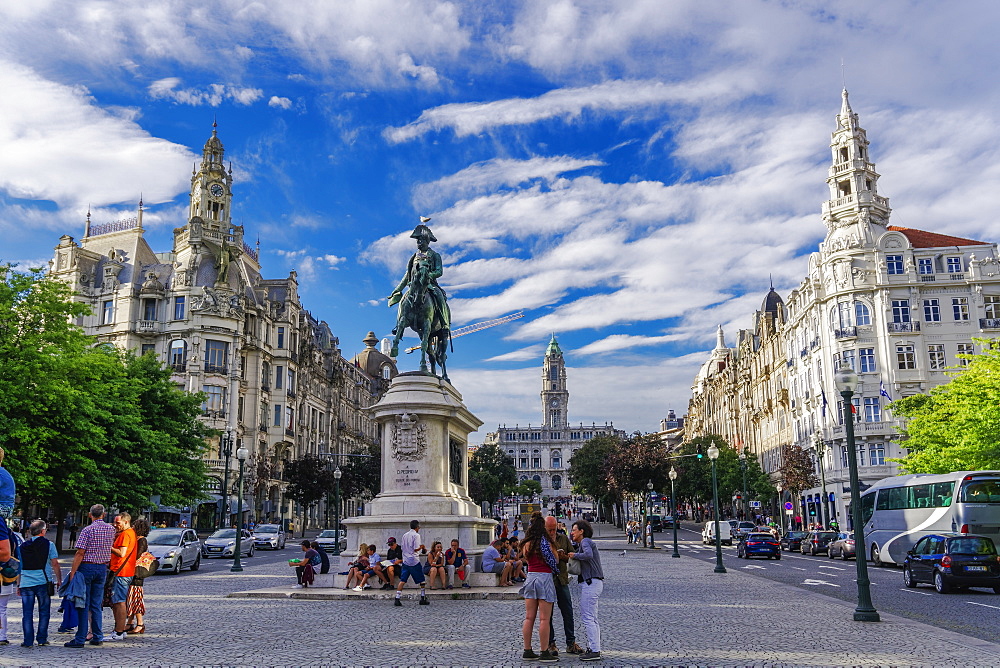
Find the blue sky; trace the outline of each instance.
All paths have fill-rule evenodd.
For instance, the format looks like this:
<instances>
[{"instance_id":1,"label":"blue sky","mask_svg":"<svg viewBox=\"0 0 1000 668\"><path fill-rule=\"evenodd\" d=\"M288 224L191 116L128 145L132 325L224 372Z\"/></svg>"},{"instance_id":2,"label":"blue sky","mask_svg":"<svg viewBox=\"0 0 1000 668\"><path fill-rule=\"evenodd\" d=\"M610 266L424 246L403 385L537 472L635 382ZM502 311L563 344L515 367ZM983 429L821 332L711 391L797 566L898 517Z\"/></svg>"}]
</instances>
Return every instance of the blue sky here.
<instances>
[{"instance_id":1,"label":"blue sky","mask_svg":"<svg viewBox=\"0 0 1000 668\"><path fill-rule=\"evenodd\" d=\"M929 3L886 1L874 3L537 0L522 2L256 1L0 1L0 259L28 266L46 262L61 234L80 236L88 206L96 223L131 215L142 192L148 239L155 250L169 250L171 229L184 223L191 169L215 119L236 175L234 217L260 242L265 277L298 272L305 307L330 323L350 356L369 329L386 337L394 322L385 302L414 244L408 236L421 214L431 216L457 326L523 310L521 320L455 340L452 380L486 425L539 422L540 359L551 332L558 336L570 366L570 422L610 421L627 430L653 431L669 408L684 413L692 380L721 323L729 336L748 326L771 281L783 295L798 284L825 229L818 212L827 192L828 144L845 79L870 140L895 224L993 241L1000 180L997 30L1000 6L991 2ZM400 360L405 371L417 363L411 355Z\"/></svg>"}]
</instances>

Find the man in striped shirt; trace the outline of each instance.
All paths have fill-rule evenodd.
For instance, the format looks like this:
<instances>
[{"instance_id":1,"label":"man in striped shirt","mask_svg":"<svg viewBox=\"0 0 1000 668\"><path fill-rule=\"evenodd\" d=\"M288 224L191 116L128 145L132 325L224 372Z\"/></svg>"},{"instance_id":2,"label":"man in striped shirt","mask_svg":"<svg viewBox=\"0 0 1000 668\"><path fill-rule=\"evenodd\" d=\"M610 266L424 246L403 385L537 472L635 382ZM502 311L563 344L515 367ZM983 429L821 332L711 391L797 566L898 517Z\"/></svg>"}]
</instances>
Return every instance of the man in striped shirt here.
<instances>
[{"instance_id":1,"label":"man in striped shirt","mask_svg":"<svg viewBox=\"0 0 1000 668\"><path fill-rule=\"evenodd\" d=\"M116 532L113 526L104 522L105 508L100 504L96 504L89 510L93 522L81 531L76 542L76 552L69 575L70 580L77 576L84 578L86 594L86 607L79 610L79 625L74 639L65 643L65 647L80 648L85 646L89 622L92 635L90 644L99 645L103 644L102 621L102 606L104 587Z\"/></svg>"}]
</instances>

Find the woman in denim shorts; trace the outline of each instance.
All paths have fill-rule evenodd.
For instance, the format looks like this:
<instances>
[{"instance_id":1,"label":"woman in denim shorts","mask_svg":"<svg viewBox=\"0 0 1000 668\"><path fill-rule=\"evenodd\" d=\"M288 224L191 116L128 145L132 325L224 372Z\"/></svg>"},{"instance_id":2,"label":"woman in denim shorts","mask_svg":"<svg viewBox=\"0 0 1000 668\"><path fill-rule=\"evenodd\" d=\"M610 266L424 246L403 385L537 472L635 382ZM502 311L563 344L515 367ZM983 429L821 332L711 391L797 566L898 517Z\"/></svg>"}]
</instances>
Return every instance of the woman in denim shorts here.
<instances>
[{"instance_id":1,"label":"woman in denim shorts","mask_svg":"<svg viewBox=\"0 0 1000 668\"><path fill-rule=\"evenodd\" d=\"M544 662L554 662L559 658L548 651L551 637L551 621L552 609L557 597L553 575L558 569L558 560L555 549L548 540L544 527L544 521L540 512L534 512L525 534L523 550L528 562L527 579L519 591L525 600L525 617L522 627L524 646L523 659ZM534 624L537 616L539 620L539 635L540 645L543 650L540 655L534 653L531 647Z\"/></svg>"}]
</instances>

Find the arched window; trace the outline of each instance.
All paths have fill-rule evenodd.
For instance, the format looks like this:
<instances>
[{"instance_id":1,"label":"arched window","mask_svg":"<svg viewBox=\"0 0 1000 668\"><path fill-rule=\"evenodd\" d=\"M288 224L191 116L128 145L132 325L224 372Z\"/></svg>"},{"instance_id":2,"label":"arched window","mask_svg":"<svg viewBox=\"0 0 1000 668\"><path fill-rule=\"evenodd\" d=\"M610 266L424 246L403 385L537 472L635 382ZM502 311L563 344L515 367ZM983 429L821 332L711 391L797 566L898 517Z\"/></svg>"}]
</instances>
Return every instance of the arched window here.
<instances>
[{"instance_id":1,"label":"arched window","mask_svg":"<svg viewBox=\"0 0 1000 668\"><path fill-rule=\"evenodd\" d=\"M556 490L561 489L562 483L562 479L560 475L554 475L552 478L552 488Z\"/></svg>"},{"instance_id":2,"label":"arched window","mask_svg":"<svg viewBox=\"0 0 1000 668\"><path fill-rule=\"evenodd\" d=\"M523 482L524 481L528 480L528 476L524 475L522 475L519 480Z\"/></svg>"},{"instance_id":3,"label":"arched window","mask_svg":"<svg viewBox=\"0 0 1000 668\"><path fill-rule=\"evenodd\" d=\"M169 357L171 367L176 371L185 371L186 353L186 343L182 340L175 340L171 342Z\"/></svg>"},{"instance_id":4,"label":"arched window","mask_svg":"<svg viewBox=\"0 0 1000 668\"><path fill-rule=\"evenodd\" d=\"M537 475L532 476L532 479L540 483L541 482L541 478L540 475L536 474Z\"/></svg>"},{"instance_id":5,"label":"arched window","mask_svg":"<svg viewBox=\"0 0 1000 668\"><path fill-rule=\"evenodd\" d=\"M870 311L868 307L865 303L858 301L854 301L855 315L855 324L859 326L870 325L871 321Z\"/></svg>"},{"instance_id":6,"label":"arched window","mask_svg":"<svg viewBox=\"0 0 1000 668\"><path fill-rule=\"evenodd\" d=\"M556 469L561 468L562 463L561 454L561 450L553 450L551 453L551 468Z\"/></svg>"},{"instance_id":7,"label":"arched window","mask_svg":"<svg viewBox=\"0 0 1000 668\"><path fill-rule=\"evenodd\" d=\"M384 365L381 370L383 380L391 380L391 367L388 365Z\"/></svg>"}]
</instances>

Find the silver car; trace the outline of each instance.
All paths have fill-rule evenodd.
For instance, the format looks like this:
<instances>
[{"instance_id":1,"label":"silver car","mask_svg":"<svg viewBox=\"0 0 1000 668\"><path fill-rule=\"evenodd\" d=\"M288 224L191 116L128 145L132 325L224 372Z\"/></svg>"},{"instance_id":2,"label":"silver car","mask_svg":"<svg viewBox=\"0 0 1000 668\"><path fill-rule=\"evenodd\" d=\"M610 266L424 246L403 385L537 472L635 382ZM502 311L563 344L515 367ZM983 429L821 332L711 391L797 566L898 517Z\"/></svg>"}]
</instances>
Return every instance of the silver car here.
<instances>
[{"instance_id":1,"label":"silver car","mask_svg":"<svg viewBox=\"0 0 1000 668\"><path fill-rule=\"evenodd\" d=\"M255 546L261 549L268 548L274 550L285 549L286 543L286 539L285 532L281 530L278 525L268 524L257 526L253 533Z\"/></svg>"},{"instance_id":2,"label":"silver car","mask_svg":"<svg viewBox=\"0 0 1000 668\"><path fill-rule=\"evenodd\" d=\"M205 558L218 557L235 557L237 529L219 529L203 542L202 553ZM252 534L245 530L241 530L241 537L240 554L251 558L254 553L254 539Z\"/></svg>"},{"instance_id":3,"label":"silver car","mask_svg":"<svg viewBox=\"0 0 1000 668\"><path fill-rule=\"evenodd\" d=\"M336 531L332 529L327 529L320 533L316 540L321 549L328 553L333 552L336 540ZM346 530L340 530L340 544L341 552L346 551Z\"/></svg>"},{"instance_id":4,"label":"silver car","mask_svg":"<svg viewBox=\"0 0 1000 668\"><path fill-rule=\"evenodd\" d=\"M149 550L160 562L159 572L167 572L178 573L184 568L188 567L193 571L199 570L202 554L202 546L194 530L182 528L153 528L147 538Z\"/></svg>"}]
</instances>

